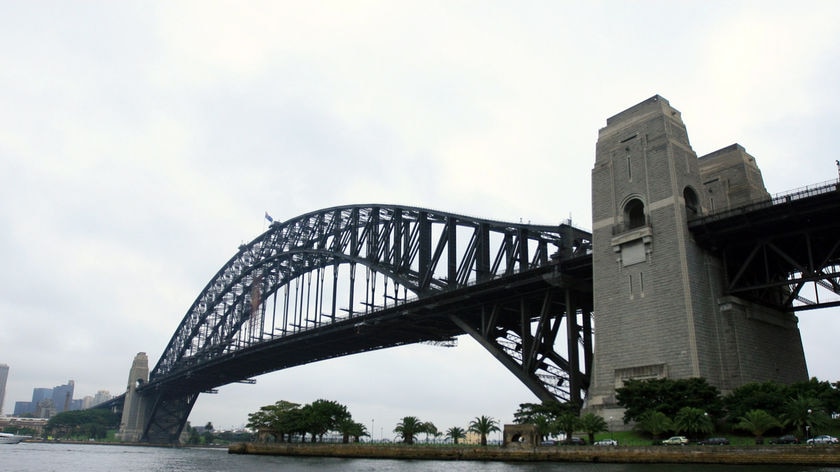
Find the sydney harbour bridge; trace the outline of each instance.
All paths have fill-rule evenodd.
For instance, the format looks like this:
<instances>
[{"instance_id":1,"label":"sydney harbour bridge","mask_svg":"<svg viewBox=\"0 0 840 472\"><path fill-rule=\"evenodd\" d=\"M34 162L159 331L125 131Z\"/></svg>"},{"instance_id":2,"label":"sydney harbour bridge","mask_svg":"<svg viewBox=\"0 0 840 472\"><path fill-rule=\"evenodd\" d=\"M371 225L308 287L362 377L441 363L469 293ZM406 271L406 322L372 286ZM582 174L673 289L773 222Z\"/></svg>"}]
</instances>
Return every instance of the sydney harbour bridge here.
<instances>
[{"instance_id":1,"label":"sydney harbour bridge","mask_svg":"<svg viewBox=\"0 0 840 472\"><path fill-rule=\"evenodd\" d=\"M581 402L592 360L592 301L590 233L567 225L551 226L505 223L418 208L380 205L352 205L315 211L283 222L273 222L267 231L240 249L211 279L186 313L147 381L137 387L137 394L149 399L141 440L164 444L176 440L199 394L233 382L254 382L254 376L299 365L356 353L421 342L451 344L458 335L470 334L541 399ZM124 401L120 396L112 404Z\"/></svg>"},{"instance_id":2,"label":"sydney harbour bridge","mask_svg":"<svg viewBox=\"0 0 840 472\"><path fill-rule=\"evenodd\" d=\"M132 372L127 393L102 405L122 411L132 407L136 433L131 440L159 443L177 442L198 395L235 382L253 383L258 375L322 360L415 343L451 344L464 333L479 343L542 401L582 403L590 386L593 364L594 300L592 233L567 224L539 225L500 222L422 208L391 205L350 205L314 211L285 221L273 221L266 232L241 247L209 281L187 311L154 368L141 375ZM840 192L836 180L767 200L720 212L694 215L687 223L693 242L719 259L725 285L723 293L788 312L840 305ZM807 296L805 288L810 286L827 297Z\"/></svg>"}]
</instances>

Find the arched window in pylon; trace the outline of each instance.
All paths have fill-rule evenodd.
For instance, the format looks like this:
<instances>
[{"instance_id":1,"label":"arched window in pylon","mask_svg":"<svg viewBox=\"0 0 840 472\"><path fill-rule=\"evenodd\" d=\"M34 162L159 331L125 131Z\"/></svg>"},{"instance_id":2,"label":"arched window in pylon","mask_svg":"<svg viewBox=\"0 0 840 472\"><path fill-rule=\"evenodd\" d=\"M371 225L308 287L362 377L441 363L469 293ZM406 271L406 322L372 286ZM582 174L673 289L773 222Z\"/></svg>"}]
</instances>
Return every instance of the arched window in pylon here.
<instances>
[{"instance_id":1,"label":"arched window in pylon","mask_svg":"<svg viewBox=\"0 0 840 472\"><path fill-rule=\"evenodd\" d=\"M627 229L632 229L641 227L646 225L646 218L644 204L639 198L634 198L627 202L624 208L624 218Z\"/></svg>"},{"instance_id":2,"label":"arched window in pylon","mask_svg":"<svg viewBox=\"0 0 840 472\"><path fill-rule=\"evenodd\" d=\"M686 187L684 190L684 202L686 210L686 215L688 219L694 218L700 215L701 211L699 200L697 193L690 187Z\"/></svg>"}]
</instances>

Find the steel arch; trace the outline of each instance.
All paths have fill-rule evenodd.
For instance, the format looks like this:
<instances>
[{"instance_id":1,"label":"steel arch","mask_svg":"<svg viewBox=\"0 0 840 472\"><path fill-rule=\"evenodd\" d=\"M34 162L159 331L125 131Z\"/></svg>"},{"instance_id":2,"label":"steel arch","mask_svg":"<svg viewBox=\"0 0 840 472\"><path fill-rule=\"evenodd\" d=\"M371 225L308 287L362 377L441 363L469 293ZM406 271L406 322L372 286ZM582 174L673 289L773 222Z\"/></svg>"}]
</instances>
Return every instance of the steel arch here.
<instances>
[{"instance_id":1,"label":"steel arch","mask_svg":"<svg viewBox=\"0 0 840 472\"><path fill-rule=\"evenodd\" d=\"M350 205L319 210L282 222L274 222L267 231L248 244L243 244L235 255L214 275L188 310L150 375L150 382L169 377L218 357L315 326L320 326L340 319L334 298L327 312L316 306L313 318L287 324L277 333L263 330L266 300L285 288L287 301L290 284L323 269L333 267L335 280L340 265L349 266L350 286L346 319L383 307L391 300L395 305L415 298L456 289L546 265L553 261L585 254L590 250L590 234L569 225L548 226L499 222L415 207L379 205ZM396 295L383 297L382 307L366 300L363 309L357 310L353 299L356 265L365 266L367 277L381 275L393 282ZM403 298L399 299L399 285L403 288Z\"/></svg>"}]
</instances>

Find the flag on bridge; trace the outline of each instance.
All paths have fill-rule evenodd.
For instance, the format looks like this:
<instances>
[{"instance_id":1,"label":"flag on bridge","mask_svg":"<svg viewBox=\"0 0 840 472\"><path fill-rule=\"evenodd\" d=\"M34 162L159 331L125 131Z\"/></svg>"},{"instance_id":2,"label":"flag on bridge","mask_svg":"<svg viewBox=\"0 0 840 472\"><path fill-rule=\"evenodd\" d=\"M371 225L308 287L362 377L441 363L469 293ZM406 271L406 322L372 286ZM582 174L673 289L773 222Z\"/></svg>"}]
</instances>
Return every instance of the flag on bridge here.
<instances>
[{"instance_id":1,"label":"flag on bridge","mask_svg":"<svg viewBox=\"0 0 840 472\"><path fill-rule=\"evenodd\" d=\"M268 220L269 223L273 223L274 221L274 220L266 211L265 214L265 219Z\"/></svg>"}]
</instances>

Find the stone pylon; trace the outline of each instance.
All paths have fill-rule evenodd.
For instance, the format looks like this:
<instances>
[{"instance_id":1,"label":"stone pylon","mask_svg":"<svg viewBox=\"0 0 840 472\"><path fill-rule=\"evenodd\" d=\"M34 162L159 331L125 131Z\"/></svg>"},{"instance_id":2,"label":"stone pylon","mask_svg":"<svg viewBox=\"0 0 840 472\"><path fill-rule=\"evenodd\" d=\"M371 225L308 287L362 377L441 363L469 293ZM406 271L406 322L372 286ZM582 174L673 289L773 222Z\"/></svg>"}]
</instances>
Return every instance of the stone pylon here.
<instances>
[{"instance_id":1,"label":"stone pylon","mask_svg":"<svg viewBox=\"0 0 840 472\"><path fill-rule=\"evenodd\" d=\"M118 438L125 442L139 442L142 438L148 414L148 405L149 401L145 399L137 392L137 388L148 381L149 375L148 357L145 352L140 352L134 358L128 379L119 433Z\"/></svg>"},{"instance_id":2,"label":"stone pylon","mask_svg":"<svg viewBox=\"0 0 840 472\"><path fill-rule=\"evenodd\" d=\"M615 391L630 379L682 379L702 377L725 393L749 382L777 381L786 383L807 380L807 371L796 317L791 313L756 305L723 292L723 274L719 258L695 244L687 221L715 212L769 199L754 158L736 144L698 158L689 142L687 130L679 112L660 96L654 96L608 119L607 126L599 131L595 164L592 172L594 313L596 337L592 383L587 398L587 408L619 423L624 411L616 402Z\"/></svg>"}]
</instances>

